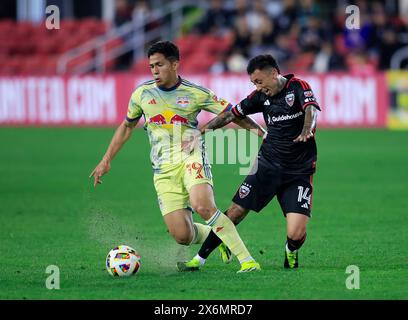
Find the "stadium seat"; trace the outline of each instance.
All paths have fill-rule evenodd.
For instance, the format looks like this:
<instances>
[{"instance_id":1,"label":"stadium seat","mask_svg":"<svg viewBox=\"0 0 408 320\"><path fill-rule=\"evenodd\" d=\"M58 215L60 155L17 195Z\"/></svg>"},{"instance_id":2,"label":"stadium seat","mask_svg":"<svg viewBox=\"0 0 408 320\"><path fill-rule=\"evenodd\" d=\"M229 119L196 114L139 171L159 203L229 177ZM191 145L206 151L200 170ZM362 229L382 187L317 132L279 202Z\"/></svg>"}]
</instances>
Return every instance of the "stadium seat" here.
<instances>
[{"instance_id":1,"label":"stadium seat","mask_svg":"<svg viewBox=\"0 0 408 320\"><path fill-rule=\"evenodd\" d=\"M78 70L78 68L84 67L90 64L93 59L94 55L94 53L90 52L88 52L75 58L69 61L67 65L67 72L70 73L76 73Z\"/></svg>"},{"instance_id":2,"label":"stadium seat","mask_svg":"<svg viewBox=\"0 0 408 320\"><path fill-rule=\"evenodd\" d=\"M149 66L149 60L146 58L141 58L143 59L139 59L133 64L132 69L132 71L137 74L145 74L149 73L149 69L148 64Z\"/></svg>"},{"instance_id":3,"label":"stadium seat","mask_svg":"<svg viewBox=\"0 0 408 320\"><path fill-rule=\"evenodd\" d=\"M214 55L209 54L208 52L202 51L198 51L188 57L188 59L184 60L181 66L180 70L186 73L203 73L208 72L212 64L215 63L216 59Z\"/></svg>"},{"instance_id":4,"label":"stadium seat","mask_svg":"<svg viewBox=\"0 0 408 320\"><path fill-rule=\"evenodd\" d=\"M22 61L25 59L18 55L17 55L7 59L2 67L1 72L2 74L9 75L17 75L21 74L22 68Z\"/></svg>"},{"instance_id":5,"label":"stadium seat","mask_svg":"<svg viewBox=\"0 0 408 320\"><path fill-rule=\"evenodd\" d=\"M190 34L177 39L175 43L178 47L180 51L180 55L181 55L183 59L187 57L194 51L198 49L197 44L198 44L200 40L200 36L194 34Z\"/></svg>"},{"instance_id":6,"label":"stadium seat","mask_svg":"<svg viewBox=\"0 0 408 320\"><path fill-rule=\"evenodd\" d=\"M311 52L306 52L297 56L297 58L292 61L289 65L289 69L293 70L302 71L306 71L310 69L313 63L315 58L315 54Z\"/></svg>"}]
</instances>

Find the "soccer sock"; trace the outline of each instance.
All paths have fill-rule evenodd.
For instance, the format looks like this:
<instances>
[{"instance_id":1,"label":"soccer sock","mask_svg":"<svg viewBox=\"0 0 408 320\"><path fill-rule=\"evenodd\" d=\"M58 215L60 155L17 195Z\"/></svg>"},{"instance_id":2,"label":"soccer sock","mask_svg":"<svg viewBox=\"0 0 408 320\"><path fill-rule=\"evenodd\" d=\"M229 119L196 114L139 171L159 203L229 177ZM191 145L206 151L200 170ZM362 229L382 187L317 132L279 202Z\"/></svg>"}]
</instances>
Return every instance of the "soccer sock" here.
<instances>
[{"instance_id":1,"label":"soccer sock","mask_svg":"<svg viewBox=\"0 0 408 320\"><path fill-rule=\"evenodd\" d=\"M299 240L294 240L288 237L287 238L286 246L286 250L292 252L297 250L302 246L306 239L307 234L305 232L305 235Z\"/></svg>"},{"instance_id":2,"label":"soccer sock","mask_svg":"<svg viewBox=\"0 0 408 320\"><path fill-rule=\"evenodd\" d=\"M204 242L204 241L208 236L212 228L207 225L205 225L198 223L193 223L195 234L194 238L190 244L200 244Z\"/></svg>"},{"instance_id":3,"label":"soccer sock","mask_svg":"<svg viewBox=\"0 0 408 320\"><path fill-rule=\"evenodd\" d=\"M241 264L246 261L252 260L253 259L244 244L231 220L225 215L221 213L221 211L217 210L210 219L205 222L210 226L211 226L212 230L229 248L233 254L237 257Z\"/></svg>"},{"instance_id":4,"label":"soccer sock","mask_svg":"<svg viewBox=\"0 0 408 320\"><path fill-rule=\"evenodd\" d=\"M211 230L207 237L203 243L198 253L199 256L205 259L207 259L211 252L215 250L222 242L222 240Z\"/></svg>"},{"instance_id":5,"label":"soccer sock","mask_svg":"<svg viewBox=\"0 0 408 320\"><path fill-rule=\"evenodd\" d=\"M206 260L205 258L202 258L198 253L194 258L198 259L200 263L201 266L205 264Z\"/></svg>"}]
</instances>

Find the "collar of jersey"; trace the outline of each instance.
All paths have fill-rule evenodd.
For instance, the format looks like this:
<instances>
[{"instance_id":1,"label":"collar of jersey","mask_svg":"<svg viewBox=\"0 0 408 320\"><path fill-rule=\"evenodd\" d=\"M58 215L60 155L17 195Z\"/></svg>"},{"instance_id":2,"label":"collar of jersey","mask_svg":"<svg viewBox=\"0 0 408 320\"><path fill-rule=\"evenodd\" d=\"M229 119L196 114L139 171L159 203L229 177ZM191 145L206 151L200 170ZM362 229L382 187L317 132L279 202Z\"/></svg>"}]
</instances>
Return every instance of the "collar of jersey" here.
<instances>
[{"instance_id":1,"label":"collar of jersey","mask_svg":"<svg viewBox=\"0 0 408 320\"><path fill-rule=\"evenodd\" d=\"M163 91L172 91L179 87L182 81L182 79L179 75L178 77L178 81L173 87L167 88L160 86L158 86L159 89Z\"/></svg>"},{"instance_id":2,"label":"collar of jersey","mask_svg":"<svg viewBox=\"0 0 408 320\"><path fill-rule=\"evenodd\" d=\"M288 74L283 76L288 80L284 88L285 89L287 89L291 80L294 76L294 74Z\"/></svg>"}]
</instances>

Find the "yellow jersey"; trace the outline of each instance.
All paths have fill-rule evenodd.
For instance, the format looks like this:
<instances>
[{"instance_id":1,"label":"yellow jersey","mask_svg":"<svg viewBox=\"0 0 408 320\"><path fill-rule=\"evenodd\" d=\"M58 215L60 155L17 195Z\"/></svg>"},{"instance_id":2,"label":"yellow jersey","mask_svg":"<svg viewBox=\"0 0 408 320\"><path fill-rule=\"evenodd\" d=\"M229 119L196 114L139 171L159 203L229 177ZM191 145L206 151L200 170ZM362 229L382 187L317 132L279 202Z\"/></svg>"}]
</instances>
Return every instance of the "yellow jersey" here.
<instances>
[{"instance_id":1,"label":"yellow jersey","mask_svg":"<svg viewBox=\"0 0 408 320\"><path fill-rule=\"evenodd\" d=\"M129 124L144 116L145 120L144 127L148 134L151 146L151 152L150 156L154 172L159 174L162 170L167 171L181 163L184 159L181 149L181 141L196 131L198 131L198 122L197 117L201 110L205 110L217 114L232 107L230 103L223 99L216 96L211 90L195 84L179 77L179 80L175 86L171 88L164 88L156 85L154 80L148 81L138 86L132 94L129 102L126 120Z\"/></svg>"}]
</instances>

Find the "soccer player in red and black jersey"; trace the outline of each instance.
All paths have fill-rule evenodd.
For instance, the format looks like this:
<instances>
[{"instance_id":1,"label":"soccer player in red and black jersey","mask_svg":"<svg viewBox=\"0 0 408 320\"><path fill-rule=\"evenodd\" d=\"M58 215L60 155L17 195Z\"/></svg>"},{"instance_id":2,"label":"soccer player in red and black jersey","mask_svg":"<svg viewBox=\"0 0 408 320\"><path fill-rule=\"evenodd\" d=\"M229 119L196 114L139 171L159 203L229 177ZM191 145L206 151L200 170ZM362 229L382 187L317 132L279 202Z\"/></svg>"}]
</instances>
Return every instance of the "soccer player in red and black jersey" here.
<instances>
[{"instance_id":1,"label":"soccer player in red and black jersey","mask_svg":"<svg viewBox=\"0 0 408 320\"><path fill-rule=\"evenodd\" d=\"M284 268L298 268L298 251L305 241L306 237L306 227L311 214L313 186L312 182L317 156L317 150L314 135L316 126L317 112L320 108L311 88L307 82L294 76L293 74L281 75L277 62L271 55L259 55L250 60L247 70L252 83L256 86L256 90L234 107L220 114L200 129L202 134L207 130L220 128L234 120L252 114L262 112L267 126L267 133L261 146L253 171L245 179L234 196L233 201L226 214L235 224L241 223L250 210L260 212L276 195L287 223L287 235L284 264ZM183 271L192 270L198 270L208 256L222 242L212 231L196 256L188 262L178 263L179 269Z\"/></svg>"}]
</instances>

